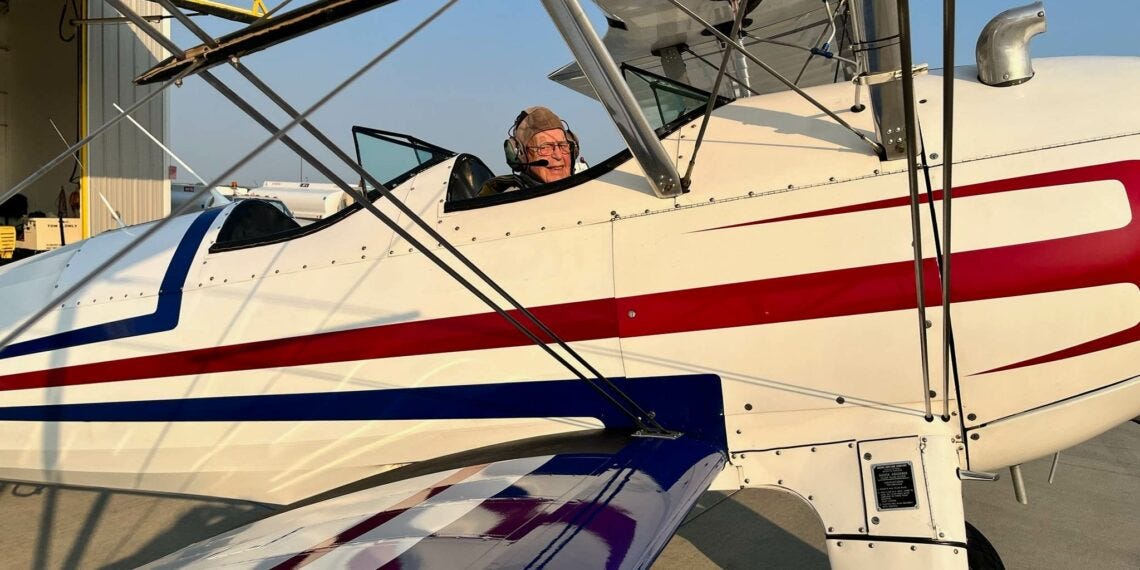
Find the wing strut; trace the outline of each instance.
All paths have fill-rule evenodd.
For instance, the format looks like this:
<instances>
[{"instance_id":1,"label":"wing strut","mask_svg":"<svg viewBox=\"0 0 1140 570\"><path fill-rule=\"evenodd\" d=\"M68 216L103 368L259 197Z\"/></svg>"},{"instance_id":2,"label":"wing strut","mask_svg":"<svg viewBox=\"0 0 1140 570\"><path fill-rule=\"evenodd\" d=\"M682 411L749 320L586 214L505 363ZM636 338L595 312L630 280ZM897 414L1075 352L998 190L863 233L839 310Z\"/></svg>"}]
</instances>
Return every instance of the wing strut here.
<instances>
[{"instance_id":1,"label":"wing strut","mask_svg":"<svg viewBox=\"0 0 1140 570\"><path fill-rule=\"evenodd\" d=\"M682 194L684 188L673 161L650 126L616 64L593 28L577 0L543 0L543 5L588 79L600 101L605 107L633 155L643 170L655 194L660 198L670 198Z\"/></svg>"},{"instance_id":2,"label":"wing strut","mask_svg":"<svg viewBox=\"0 0 1140 570\"><path fill-rule=\"evenodd\" d=\"M905 127L907 169L910 199L910 206L915 272L921 366L923 378L925 417L928 422L933 420L930 387L930 381L926 327L925 285L919 200L918 190L916 153L917 147L916 127L917 122L914 104L914 94L913 73L909 19L909 0L899 0L897 12L901 56L903 100Z\"/></svg>"},{"instance_id":3,"label":"wing strut","mask_svg":"<svg viewBox=\"0 0 1140 570\"><path fill-rule=\"evenodd\" d=\"M943 226L941 275L943 336L942 340L943 374L943 404L941 417L942 421L950 421L949 408L950 348L952 336L950 315L951 237L952 175L953 151L954 79L955 0L944 0L943 73L943 142L942 154L943 158Z\"/></svg>"}]
</instances>

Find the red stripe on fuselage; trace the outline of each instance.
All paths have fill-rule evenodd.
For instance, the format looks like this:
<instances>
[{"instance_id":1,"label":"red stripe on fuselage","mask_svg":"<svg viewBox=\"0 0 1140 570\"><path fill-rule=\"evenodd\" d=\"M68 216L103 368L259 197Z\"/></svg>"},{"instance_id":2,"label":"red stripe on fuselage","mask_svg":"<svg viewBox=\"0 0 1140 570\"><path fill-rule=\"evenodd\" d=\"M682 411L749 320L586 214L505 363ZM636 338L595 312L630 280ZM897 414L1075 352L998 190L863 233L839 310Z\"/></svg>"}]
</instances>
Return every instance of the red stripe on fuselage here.
<instances>
[{"instance_id":1,"label":"red stripe on fuselage","mask_svg":"<svg viewBox=\"0 0 1140 570\"><path fill-rule=\"evenodd\" d=\"M953 189L955 199L1020 190L1114 179L1124 186L1132 215L1131 221L1122 229L1017 245L952 254L951 300L959 302L1052 292L1123 283L1129 283L1140 288L1140 221L1136 218L1140 210L1140 161L1119 162L976 184ZM1020 368L1084 355L1140 341L1140 323L1133 326L1078 345L985 371L979 374ZM711 231L908 206L910 197L898 197L871 202L700 230ZM924 285L926 305L941 304L938 270L932 259L927 259L924 266L927 279ZM942 201L943 192L938 189L931 198L920 194L920 202Z\"/></svg>"},{"instance_id":2,"label":"red stripe on fuselage","mask_svg":"<svg viewBox=\"0 0 1140 570\"><path fill-rule=\"evenodd\" d=\"M533 312L565 340L572 341L678 333L910 309L915 307L913 261L906 261L620 298L600 299L533 308ZM0 390L35 388L210 373L522 346L530 341L496 313L483 313L163 354L0 376ZM961 302L1026 295L1122 283L1140 284L1140 222L1135 215L1125 228L1078 236L953 254L952 301ZM1124 185L1132 212L1140 212L1140 161L1127 161L983 183L954 190L959 198L1042 187L1105 180L1118 180ZM1005 369L1074 357L1140 340L1139 326L1059 352L1001 368ZM796 219L907 206L905 197L798 215ZM929 306L942 302L935 260L926 259L925 301ZM752 222L771 223L789 218Z\"/></svg>"},{"instance_id":3,"label":"red stripe on fuselage","mask_svg":"<svg viewBox=\"0 0 1140 570\"><path fill-rule=\"evenodd\" d=\"M84 384L304 365L529 345L530 340L499 315L493 312L371 327L311 335L168 353L38 371L0 376L0 390L7 390ZM556 331L565 342L617 336L615 300L611 298L534 308L532 312L544 323L557 325ZM518 321L528 324L517 311L509 311ZM546 337L530 325L530 330L541 338Z\"/></svg>"}]
</instances>

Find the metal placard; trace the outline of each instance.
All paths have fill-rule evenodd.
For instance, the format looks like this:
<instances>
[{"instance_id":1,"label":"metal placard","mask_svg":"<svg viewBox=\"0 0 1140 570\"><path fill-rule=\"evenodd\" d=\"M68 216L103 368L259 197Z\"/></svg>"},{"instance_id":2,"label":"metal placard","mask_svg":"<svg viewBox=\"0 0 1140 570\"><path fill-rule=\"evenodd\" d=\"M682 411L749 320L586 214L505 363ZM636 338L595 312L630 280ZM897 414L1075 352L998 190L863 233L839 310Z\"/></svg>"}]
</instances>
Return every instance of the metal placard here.
<instances>
[{"instance_id":1,"label":"metal placard","mask_svg":"<svg viewBox=\"0 0 1140 570\"><path fill-rule=\"evenodd\" d=\"M872 473L876 499L876 506L879 511L917 508L917 498L911 461L872 465Z\"/></svg>"}]
</instances>

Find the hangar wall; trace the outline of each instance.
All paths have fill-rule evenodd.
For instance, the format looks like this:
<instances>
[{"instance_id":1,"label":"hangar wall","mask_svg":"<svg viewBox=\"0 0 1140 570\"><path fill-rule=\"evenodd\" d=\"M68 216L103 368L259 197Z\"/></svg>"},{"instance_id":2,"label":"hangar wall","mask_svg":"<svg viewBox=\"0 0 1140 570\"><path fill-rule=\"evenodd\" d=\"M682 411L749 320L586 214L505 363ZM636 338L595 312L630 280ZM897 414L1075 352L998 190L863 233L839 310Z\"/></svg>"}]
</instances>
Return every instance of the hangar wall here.
<instances>
[{"instance_id":1,"label":"hangar wall","mask_svg":"<svg viewBox=\"0 0 1140 570\"><path fill-rule=\"evenodd\" d=\"M169 213L169 181L167 177L168 160L164 152L133 125L123 120L91 144L88 151L89 176L85 199L89 236L118 226L99 194L103 194L128 225L157 219ZM116 103L124 109L152 92L157 86L140 87L133 84L133 78L170 55L148 36L131 25L101 25L87 28L86 132L98 127L118 113L112 105ZM131 115L160 141L168 141L169 90L149 102ZM110 18L121 16L101 1L87 0L88 18ZM144 0L124 0L127 5L141 15L159 15L164 12L157 4ZM170 20L153 23L169 38Z\"/></svg>"},{"instance_id":2,"label":"hangar wall","mask_svg":"<svg viewBox=\"0 0 1140 570\"><path fill-rule=\"evenodd\" d=\"M155 42L130 24L101 22L76 25L75 20L121 17L101 0L0 0L0 190L11 188L69 146L118 114L112 105L117 102L124 109L156 88L133 86L134 77L168 55ZM119 226L102 199L110 203L128 225L161 218L169 213L168 163L163 151L128 121L121 121L90 144L80 155L82 167L74 159L61 163L23 191L30 213L40 212L48 216L81 217L85 237ZM160 140L168 140L169 93L161 94L132 115ZM146 0L125 0L126 4L143 15L160 15L161 7ZM169 19L153 24L169 37Z\"/></svg>"}]
</instances>

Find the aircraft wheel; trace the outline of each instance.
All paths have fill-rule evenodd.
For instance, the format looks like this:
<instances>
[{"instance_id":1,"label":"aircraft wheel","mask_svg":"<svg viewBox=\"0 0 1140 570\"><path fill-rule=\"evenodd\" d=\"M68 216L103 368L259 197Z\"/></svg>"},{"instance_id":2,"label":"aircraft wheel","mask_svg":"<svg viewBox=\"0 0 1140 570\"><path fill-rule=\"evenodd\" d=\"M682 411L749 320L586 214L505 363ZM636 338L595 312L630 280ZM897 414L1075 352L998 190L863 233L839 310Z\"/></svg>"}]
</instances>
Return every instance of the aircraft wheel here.
<instances>
[{"instance_id":1,"label":"aircraft wheel","mask_svg":"<svg viewBox=\"0 0 1140 570\"><path fill-rule=\"evenodd\" d=\"M1006 570L997 551L990 541L975 527L971 523L965 522L966 529L968 566L970 570Z\"/></svg>"}]
</instances>

